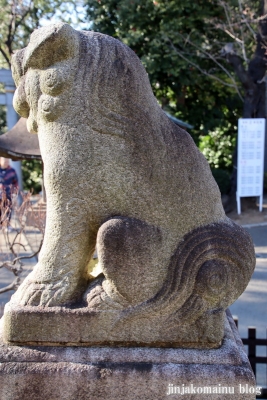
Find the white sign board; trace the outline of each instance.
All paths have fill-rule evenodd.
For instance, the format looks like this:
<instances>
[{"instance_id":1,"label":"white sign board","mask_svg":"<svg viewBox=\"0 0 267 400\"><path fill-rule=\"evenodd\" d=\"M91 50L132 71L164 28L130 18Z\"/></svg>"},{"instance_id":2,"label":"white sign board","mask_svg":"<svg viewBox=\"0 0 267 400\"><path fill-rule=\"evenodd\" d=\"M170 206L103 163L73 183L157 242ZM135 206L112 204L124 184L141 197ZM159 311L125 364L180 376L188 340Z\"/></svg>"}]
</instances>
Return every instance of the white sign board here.
<instances>
[{"instance_id":1,"label":"white sign board","mask_svg":"<svg viewBox=\"0 0 267 400\"><path fill-rule=\"evenodd\" d=\"M260 196L260 211L262 211L263 187L264 165L264 151L265 129L265 118L255 118L253 119L239 119L238 124L238 152L237 175L237 200L238 214L242 213L241 212L240 197L249 197Z\"/></svg>"}]
</instances>

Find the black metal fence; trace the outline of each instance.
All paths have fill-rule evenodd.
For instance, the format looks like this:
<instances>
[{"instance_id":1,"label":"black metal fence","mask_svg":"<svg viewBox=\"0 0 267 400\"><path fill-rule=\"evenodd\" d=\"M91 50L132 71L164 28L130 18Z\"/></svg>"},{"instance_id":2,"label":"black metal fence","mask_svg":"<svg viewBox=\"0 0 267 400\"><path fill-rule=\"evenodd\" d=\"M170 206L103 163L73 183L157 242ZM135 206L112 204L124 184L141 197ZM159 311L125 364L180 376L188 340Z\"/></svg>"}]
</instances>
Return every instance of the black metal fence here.
<instances>
[{"instance_id":1,"label":"black metal fence","mask_svg":"<svg viewBox=\"0 0 267 400\"><path fill-rule=\"evenodd\" d=\"M250 361L251 366L257 380L257 364L263 364L267 366L267 356L257 356L257 347L259 346L263 346L267 349L267 337L266 339L258 338L256 336L256 328L254 327L248 327L248 337L246 338L241 338L242 341L245 346L248 346L248 353L247 351L249 361ZM266 387L261 389L261 395L257 395L256 398L259 399L267 399L267 381L266 383ZM235 321L237 328L238 326L238 318L234 316L234 321ZM266 376L267 378L267 373Z\"/></svg>"}]
</instances>

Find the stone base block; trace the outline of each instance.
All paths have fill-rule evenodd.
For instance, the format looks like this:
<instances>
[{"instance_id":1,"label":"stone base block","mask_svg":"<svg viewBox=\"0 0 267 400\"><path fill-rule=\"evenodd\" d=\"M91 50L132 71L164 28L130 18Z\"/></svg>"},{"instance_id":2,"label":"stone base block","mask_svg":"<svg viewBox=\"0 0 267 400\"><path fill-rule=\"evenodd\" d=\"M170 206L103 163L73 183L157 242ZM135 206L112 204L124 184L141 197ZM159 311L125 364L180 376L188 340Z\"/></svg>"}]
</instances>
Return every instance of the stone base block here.
<instances>
[{"instance_id":1,"label":"stone base block","mask_svg":"<svg viewBox=\"0 0 267 400\"><path fill-rule=\"evenodd\" d=\"M197 349L122 347L100 347L42 346L12 346L4 344L0 336L0 400L100 400L159 400L172 398L181 399L218 399L250 400L255 399L255 379L246 355L240 338L229 312L225 320L225 332L222 346L218 349L211 349L205 350Z\"/></svg>"},{"instance_id":2,"label":"stone base block","mask_svg":"<svg viewBox=\"0 0 267 400\"><path fill-rule=\"evenodd\" d=\"M7 343L21 345L64 346L113 346L136 347L145 347L210 348L217 348L221 346L224 330L224 310L211 313L207 312L186 324L177 322L170 327L166 322L166 317L164 313L159 317L152 314L144 318L127 319L121 310L96 310L85 307L63 307L19 306L11 301L5 305L4 318L3 340Z\"/></svg>"}]
</instances>

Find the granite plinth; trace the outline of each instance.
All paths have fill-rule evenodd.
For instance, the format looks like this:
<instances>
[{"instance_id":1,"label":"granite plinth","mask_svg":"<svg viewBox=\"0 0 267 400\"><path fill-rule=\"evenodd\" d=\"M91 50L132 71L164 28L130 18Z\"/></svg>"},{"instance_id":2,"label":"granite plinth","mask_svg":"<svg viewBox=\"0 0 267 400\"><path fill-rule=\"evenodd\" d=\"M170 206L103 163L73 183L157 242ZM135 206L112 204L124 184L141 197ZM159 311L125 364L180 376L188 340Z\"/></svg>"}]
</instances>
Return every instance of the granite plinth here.
<instances>
[{"instance_id":1,"label":"granite plinth","mask_svg":"<svg viewBox=\"0 0 267 400\"><path fill-rule=\"evenodd\" d=\"M3 320L3 338L6 343L22 345L27 344L31 345L66 346L114 346L167 347L202 348L219 348L224 334L223 330L224 310L217 313L207 313L192 323L189 330L188 324L175 325L172 330L164 325L164 314L162 320L157 317L149 316L144 323L144 319L137 319L133 321L123 320L121 311L96 311L89 308L43 307L17 306L11 302L6 305Z\"/></svg>"},{"instance_id":2,"label":"granite plinth","mask_svg":"<svg viewBox=\"0 0 267 400\"><path fill-rule=\"evenodd\" d=\"M1 337L0 354L0 400L60 400L87 400L106 399L127 400L176 398L191 399L220 399L250 400L255 399L255 379L246 355L240 338L229 312L225 322L225 333L222 345L219 349L209 349L205 350L195 349L153 348L76 347L64 346L60 347L38 346L12 346L4 344ZM181 389L188 387L191 392L182 394L174 393L177 387Z\"/></svg>"}]
</instances>

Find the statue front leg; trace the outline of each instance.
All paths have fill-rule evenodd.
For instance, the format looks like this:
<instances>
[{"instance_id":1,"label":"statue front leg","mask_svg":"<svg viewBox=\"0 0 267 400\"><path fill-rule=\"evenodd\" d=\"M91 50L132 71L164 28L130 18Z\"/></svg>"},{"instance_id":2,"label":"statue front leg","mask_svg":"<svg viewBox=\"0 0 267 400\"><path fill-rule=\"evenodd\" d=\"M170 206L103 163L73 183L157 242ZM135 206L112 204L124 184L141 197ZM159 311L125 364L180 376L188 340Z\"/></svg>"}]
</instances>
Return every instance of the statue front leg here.
<instances>
[{"instance_id":1,"label":"statue front leg","mask_svg":"<svg viewBox=\"0 0 267 400\"><path fill-rule=\"evenodd\" d=\"M87 271L87 264L94 250L95 244L95 237L90 228L87 216L87 205L85 201L70 195L66 199L66 193L60 196L48 193L47 216L47 221L44 242L38 263L16 292L12 300L22 305L28 305L35 306L39 305L46 306L55 306L67 304L79 301L86 287L88 278ZM64 201L58 199L64 196Z\"/></svg>"}]
</instances>

